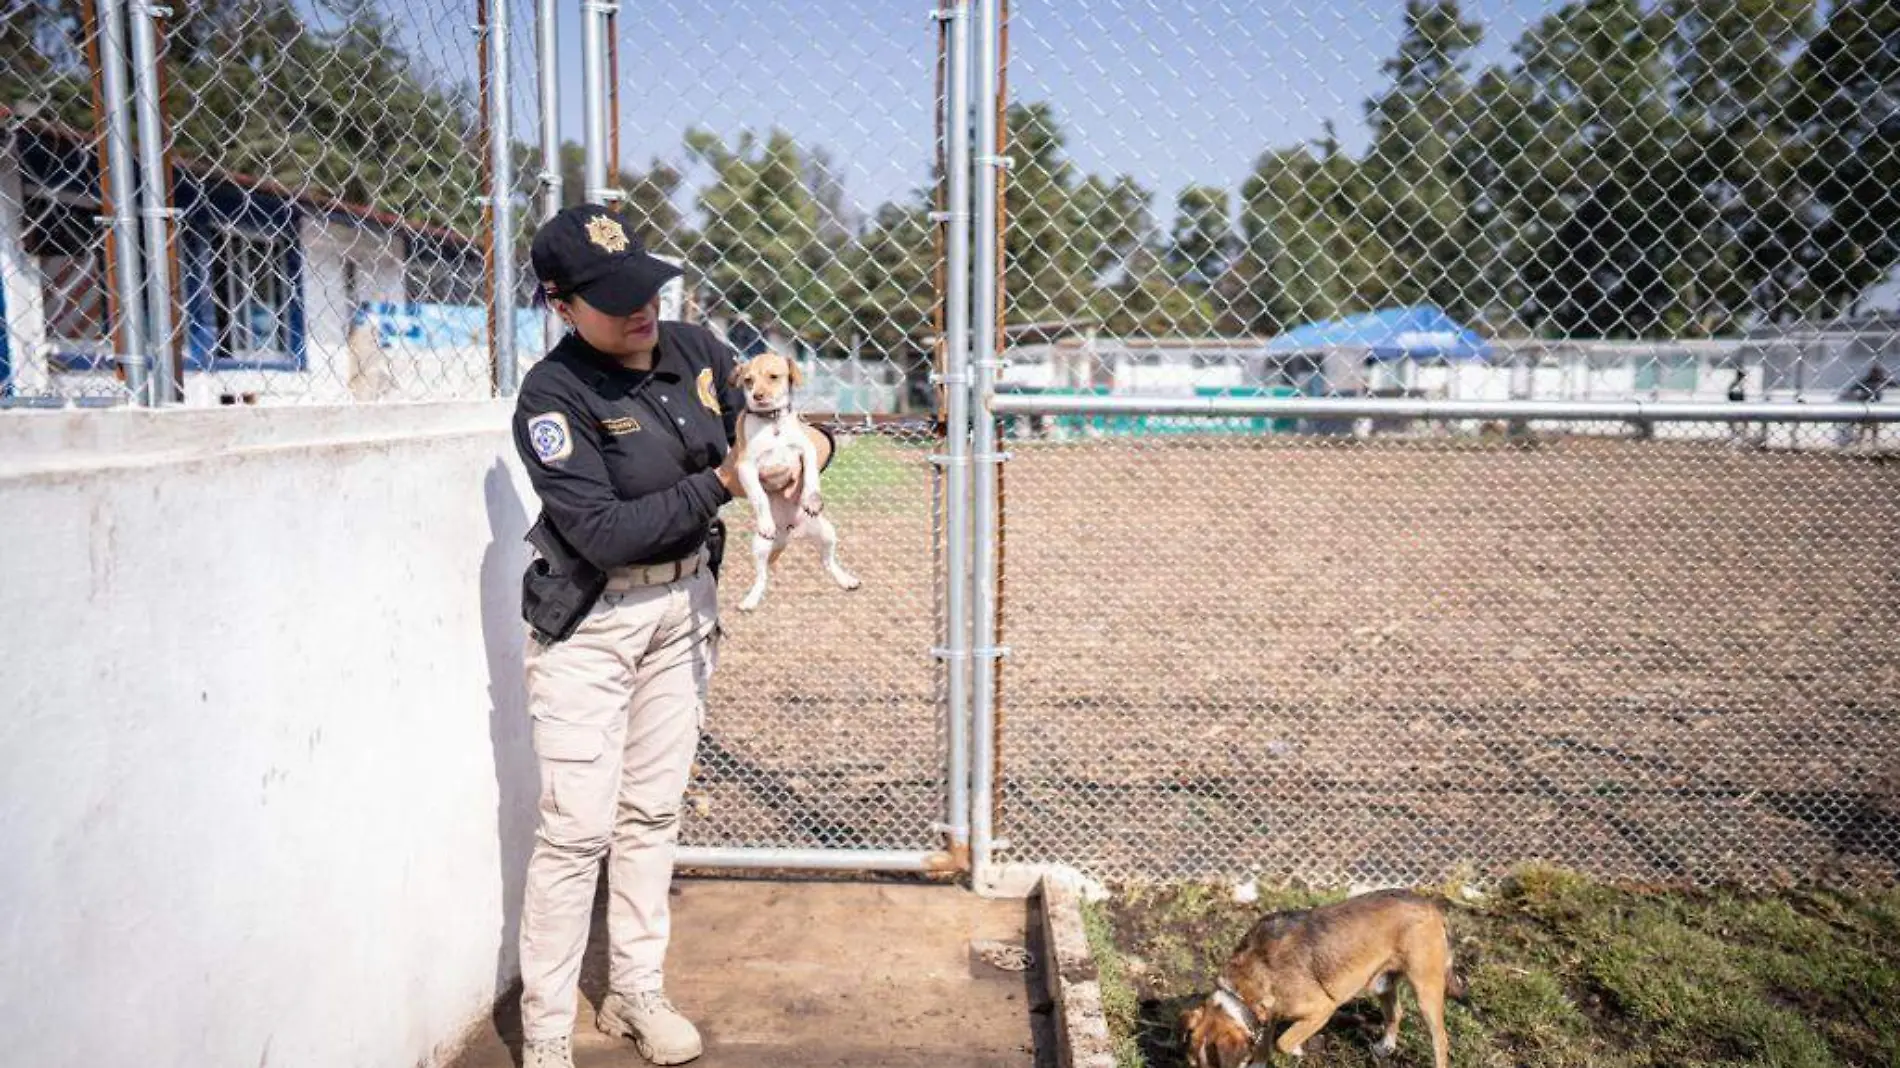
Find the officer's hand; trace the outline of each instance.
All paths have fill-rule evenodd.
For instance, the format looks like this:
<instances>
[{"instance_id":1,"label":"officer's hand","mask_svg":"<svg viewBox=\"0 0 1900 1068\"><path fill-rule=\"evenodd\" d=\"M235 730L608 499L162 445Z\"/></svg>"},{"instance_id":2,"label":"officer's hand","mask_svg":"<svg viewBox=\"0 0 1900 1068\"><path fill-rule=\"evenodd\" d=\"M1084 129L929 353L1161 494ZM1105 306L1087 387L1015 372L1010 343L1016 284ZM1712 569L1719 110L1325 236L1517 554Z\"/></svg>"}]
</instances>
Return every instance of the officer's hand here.
<instances>
[{"instance_id":1,"label":"officer's hand","mask_svg":"<svg viewBox=\"0 0 1900 1068\"><path fill-rule=\"evenodd\" d=\"M723 462L715 471L716 476L729 495L736 498L743 495L743 488L738 475L739 450L729 449Z\"/></svg>"}]
</instances>

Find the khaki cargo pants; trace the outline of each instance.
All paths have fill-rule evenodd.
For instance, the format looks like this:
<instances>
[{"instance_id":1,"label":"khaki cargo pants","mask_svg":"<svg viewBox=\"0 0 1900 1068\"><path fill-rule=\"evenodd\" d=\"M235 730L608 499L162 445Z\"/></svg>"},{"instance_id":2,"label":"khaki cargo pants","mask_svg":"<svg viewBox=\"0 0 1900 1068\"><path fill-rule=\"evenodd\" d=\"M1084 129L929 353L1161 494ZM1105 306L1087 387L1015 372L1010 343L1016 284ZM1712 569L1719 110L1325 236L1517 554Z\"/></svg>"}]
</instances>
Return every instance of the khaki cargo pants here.
<instances>
[{"instance_id":1,"label":"khaki cargo pants","mask_svg":"<svg viewBox=\"0 0 1900 1068\"><path fill-rule=\"evenodd\" d=\"M626 994L659 989L669 934L668 897L683 798L704 717L705 697L716 657L717 602L714 580L704 566L686 577L651 585L629 585L619 573L570 639L546 647L530 635L526 656L526 679L541 781L538 837L528 864L520 936L523 1034L530 1041L567 1036L575 1026L578 984L600 863L609 859L608 935L611 991Z\"/></svg>"}]
</instances>

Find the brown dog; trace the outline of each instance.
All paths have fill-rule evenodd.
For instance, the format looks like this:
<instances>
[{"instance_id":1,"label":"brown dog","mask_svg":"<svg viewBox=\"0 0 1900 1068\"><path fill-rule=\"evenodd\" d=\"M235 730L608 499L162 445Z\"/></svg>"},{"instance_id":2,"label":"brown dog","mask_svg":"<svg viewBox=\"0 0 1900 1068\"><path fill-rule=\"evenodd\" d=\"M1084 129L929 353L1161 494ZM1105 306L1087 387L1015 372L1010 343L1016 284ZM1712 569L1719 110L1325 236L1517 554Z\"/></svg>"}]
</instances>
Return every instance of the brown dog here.
<instances>
[{"instance_id":1,"label":"brown dog","mask_svg":"<svg viewBox=\"0 0 1900 1068\"><path fill-rule=\"evenodd\" d=\"M1380 994L1386 1023L1384 1035L1374 1052L1386 1056L1395 1050L1401 1013L1397 980L1402 977L1412 985L1432 1036L1435 1068L1448 1068L1449 1058L1444 1016L1444 996L1463 997L1463 984L1453 972L1444 905L1433 899L1405 891L1380 891L1322 907L1270 915L1257 922L1223 970L1214 994L1186 1014L1184 1021L1192 1062L1199 1068L1238 1068L1246 1064L1276 1019L1293 1021L1275 1043L1281 1052L1302 1057L1303 1043L1325 1025L1339 1006L1362 993Z\"/></svg>"}]
</instances>

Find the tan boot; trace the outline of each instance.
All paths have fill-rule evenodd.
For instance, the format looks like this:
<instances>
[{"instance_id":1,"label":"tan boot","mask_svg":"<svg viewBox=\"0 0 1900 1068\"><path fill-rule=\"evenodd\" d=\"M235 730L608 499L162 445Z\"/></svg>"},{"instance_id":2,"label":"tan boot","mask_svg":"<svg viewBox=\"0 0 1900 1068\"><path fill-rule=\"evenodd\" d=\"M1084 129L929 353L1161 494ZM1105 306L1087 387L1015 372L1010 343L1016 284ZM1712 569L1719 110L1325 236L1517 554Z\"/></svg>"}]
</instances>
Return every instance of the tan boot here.
<instances>
[{"instance_id":1,"label":"tan boot","mask_svg":"<svg viewBox=\"0 0 1900 1068\"><path fill-rule=\"evenodd\" d=\"M701 1038L695 1026L681 1014L662 993L656 991L630 995L610 994L604 999L597 1016L597 1028L604 1033L632 1039L642 1056L654 1064L665 1066L684 1064L699 1057L703 1050Z\"/></svg>"}]
</instances>

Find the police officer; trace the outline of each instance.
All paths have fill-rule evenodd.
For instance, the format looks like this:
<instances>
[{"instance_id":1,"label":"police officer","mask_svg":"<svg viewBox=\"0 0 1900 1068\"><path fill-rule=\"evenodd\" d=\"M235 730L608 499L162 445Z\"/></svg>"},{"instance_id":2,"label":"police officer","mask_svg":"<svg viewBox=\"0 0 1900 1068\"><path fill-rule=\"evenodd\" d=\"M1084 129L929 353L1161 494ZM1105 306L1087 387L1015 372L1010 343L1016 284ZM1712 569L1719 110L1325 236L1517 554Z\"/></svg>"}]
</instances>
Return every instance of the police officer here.
<instances>
[{"instance_id":1,"label":"police officer","mask_svg":"<svg viewBox=\"0 0 1900 1068\"><path fill-rule=\"evenodd\" d=\"M680 269L649 254L615 214L592 205L563 210L544 224L532 241L532 263L544 293L570 331L522 381L514 421L515 441L544 509L533 539L541 553L524 580L524 611L531 625L525 672L541 781L538 837L528 865L520 935L524 1068L570 1068L578 981L600 863L608 861L610 987L595 1020L603 1032L631 1038L644 1056L658 1064L681 1064L701 1054L700 1034L663 993L662 964L669 937L668 895L682 802L703 721L707 689L716 656L717 602L707 546L709 527L738 484L730 445L745 396L728 382L735 358L728 346L702 327L658 319L658 292ZM789 468L760 473L768 488L794 493ZM831 442L814 436L827 459Z\"/></svg>"}]
</instances>

